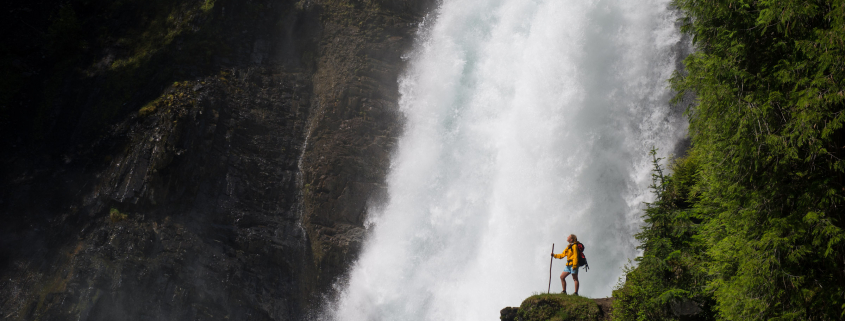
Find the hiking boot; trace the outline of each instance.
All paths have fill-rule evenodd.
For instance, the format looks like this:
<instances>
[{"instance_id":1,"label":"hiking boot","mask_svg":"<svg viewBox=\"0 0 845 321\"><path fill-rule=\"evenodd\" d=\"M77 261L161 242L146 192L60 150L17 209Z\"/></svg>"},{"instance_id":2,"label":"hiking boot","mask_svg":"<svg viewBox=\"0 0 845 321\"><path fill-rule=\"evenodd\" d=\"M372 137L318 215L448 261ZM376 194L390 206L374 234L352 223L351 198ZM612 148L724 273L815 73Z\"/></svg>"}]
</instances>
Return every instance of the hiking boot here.
<instances>
[{"instance_id":1,"label":"hiking boot","mask_svg":"<svg viewBox=\"0 0 845 321\"><path fill-rule=\"evenodd\" d=\"M562 294L566 295L567 293L565 290L560 292L562 293L560 294Z\"/></svg>"},{"instance_id":2,"label":"hiking boot","mask_svg":"<svg viewBox=\"0 0 845 321\"><path fill-rule=\"evenodd\" d=\"M576 292L571 295L575 296L579 296L580 295Z\"/></svg>"}]
</instances>

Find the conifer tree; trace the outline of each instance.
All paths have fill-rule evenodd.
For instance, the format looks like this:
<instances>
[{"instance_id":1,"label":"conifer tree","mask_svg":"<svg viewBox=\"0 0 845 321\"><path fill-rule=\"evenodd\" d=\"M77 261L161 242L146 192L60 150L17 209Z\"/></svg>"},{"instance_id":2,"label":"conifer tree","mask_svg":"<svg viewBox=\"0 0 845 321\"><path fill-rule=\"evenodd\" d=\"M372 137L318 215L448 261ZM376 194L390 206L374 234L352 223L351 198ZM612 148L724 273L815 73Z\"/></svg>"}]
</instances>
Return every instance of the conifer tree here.
<instances>
[{"instance_id":1,"label":"conifer tree","mask_svg":"<svg viewBox=\"0 0 845 321\"><path fill-rule=\"evenodd\" d=\"M682 28L693 35L697 51L685 60L686 74L676 74L671 81L680 97L687 93L696 94L695 104L688 109L693 152L699 156L700 175L697 188L702 194L698 205L710 217L702 234L707 243L709 286L716 298L719 317L730 320L839 320L845 317L845 219L843 212L845 189L845 68L845 1L749 0L729 1L677 0L675 4L687 14Z\"/></svg>"}]
</instances>

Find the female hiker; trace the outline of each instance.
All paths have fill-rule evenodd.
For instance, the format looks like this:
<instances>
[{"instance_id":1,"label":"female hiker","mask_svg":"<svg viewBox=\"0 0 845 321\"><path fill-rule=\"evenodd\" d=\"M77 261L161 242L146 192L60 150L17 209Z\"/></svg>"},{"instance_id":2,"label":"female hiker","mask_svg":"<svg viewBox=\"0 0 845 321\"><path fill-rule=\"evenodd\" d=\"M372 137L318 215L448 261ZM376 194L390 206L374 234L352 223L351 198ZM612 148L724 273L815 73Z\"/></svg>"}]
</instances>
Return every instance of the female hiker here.
<instances>
[{"instance_id":1,"label":"female hiker","mask_svg":"<svg viewBox=\"0 0 845 321\"><path fill-rule=\"evenodd\" d=\"M578 273L580 253L579 246L581 246L580 242L577 241L577 237L572 233L566 240L570 243L561 254L551 254L554 258L559 259L566 258L567 262L563 272L560 276L561 283L563 291L561 293L566 295L566 283L565 278L571 274L574 282L574 291L573 295L578 295L579 285Z\"/></svg>"}]
</instances>

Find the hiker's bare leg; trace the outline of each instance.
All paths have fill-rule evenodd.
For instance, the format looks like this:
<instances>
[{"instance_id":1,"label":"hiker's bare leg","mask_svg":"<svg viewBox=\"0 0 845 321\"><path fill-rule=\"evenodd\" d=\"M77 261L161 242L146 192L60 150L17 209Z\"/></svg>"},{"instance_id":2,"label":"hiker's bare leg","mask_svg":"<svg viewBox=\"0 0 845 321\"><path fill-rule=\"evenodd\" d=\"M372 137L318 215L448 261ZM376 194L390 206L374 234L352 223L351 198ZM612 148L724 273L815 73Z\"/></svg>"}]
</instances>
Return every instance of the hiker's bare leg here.
<instances>
[{"instance_id":1,"label":"hiker's bare leg","mask_svg":"<svg viewBox=\"0 0 845 321\"><path fill-rule=\"evenodd\" d=\"M565 278L571 273L567 272L562 272L562 273L560 276L561 283L563 291L566 291L566 283Z\"/></svg>"},{"instance_id":2,"label":"hiker's bare leg","mask_svg":"<svg viewBox=\"0 0 845 321\"><path fill-rule=\"evenodd\" d=\"M572 274L574 283L574 293L578 293L579 289L579 285L578 274Z\"/></svg>"}]
</instances>

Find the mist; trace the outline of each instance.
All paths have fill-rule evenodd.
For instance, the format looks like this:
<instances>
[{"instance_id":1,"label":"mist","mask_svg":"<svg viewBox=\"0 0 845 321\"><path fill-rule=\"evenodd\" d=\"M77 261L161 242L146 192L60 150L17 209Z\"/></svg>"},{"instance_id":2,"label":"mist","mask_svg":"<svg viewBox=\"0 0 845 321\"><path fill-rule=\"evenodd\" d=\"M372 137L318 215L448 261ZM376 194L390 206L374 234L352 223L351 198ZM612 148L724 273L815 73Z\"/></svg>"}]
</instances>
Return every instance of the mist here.
<instances>
[{"instance_id":1,"label":"mist","mask_svg":"<svg viewBox=\"0 0 845 321\"><path fill-rule=\"evenodd\" d=\"M337 285L342 295L327 307L324 318L336 320L494 320L502 307L518 305L526 296L547 290L552 242L557 253L563 251L568 234L575 234L585 246L591 269L580 274L580 294L589 297L609 297L626 264L637 255L635 238L651 181L649 149L657 147L665 157L686 134L684 116L667 103L672 94L666 84L686 46L675 23L678 16L666 0L636 1L509 0L445 1L420 26L414 50L406 55L409 66L400 79L400 107L404 117L404 133L391 160L386 204L372 204L363 252L350 271L348 279ZM562 291L558 277L566 262L556 259L552 269L551 292Z\"/></svg>"}]
</instances>

